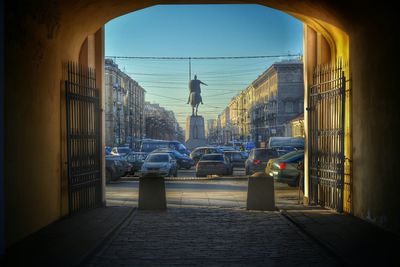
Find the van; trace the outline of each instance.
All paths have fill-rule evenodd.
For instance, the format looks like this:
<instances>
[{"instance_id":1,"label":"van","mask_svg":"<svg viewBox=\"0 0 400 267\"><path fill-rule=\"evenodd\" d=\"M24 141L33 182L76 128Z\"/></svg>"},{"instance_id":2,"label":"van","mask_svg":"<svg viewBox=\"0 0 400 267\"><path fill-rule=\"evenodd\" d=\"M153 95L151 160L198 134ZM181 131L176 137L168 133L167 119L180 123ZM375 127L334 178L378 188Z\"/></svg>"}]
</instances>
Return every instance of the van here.
<instances>
[{"instance_id":1,"label":"van","mask_svg":"<svg viewBox=\"0 0 400 267\"><path fill-rule=\"evenodd\" d=\"M270 137L269 140L268 144L268 148L285 147L294 147L294 148L303 150L304 148L304 138L302 137Z\"/></svg>"},{"instance_id":2,"label":"van","mask_svg":"<svg viewBox=\"0 0 400 267\"><path fill-rule=\"evenodd\" d=\"M152 140L147 139L142 141L141 145L140 152L151 153L153 150L163 148L167 148L176 150L182 154L186 154L187 155L190 153L184 145L178 141L158 140Z\"/></svg>"}]
</instances>

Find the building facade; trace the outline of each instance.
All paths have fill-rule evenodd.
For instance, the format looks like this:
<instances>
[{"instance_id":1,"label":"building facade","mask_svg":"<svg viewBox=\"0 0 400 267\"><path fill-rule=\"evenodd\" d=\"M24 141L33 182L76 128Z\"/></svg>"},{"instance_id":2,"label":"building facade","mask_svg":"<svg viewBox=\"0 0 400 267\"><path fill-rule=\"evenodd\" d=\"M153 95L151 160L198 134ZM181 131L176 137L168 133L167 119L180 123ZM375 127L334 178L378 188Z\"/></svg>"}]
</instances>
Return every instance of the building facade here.
<instances>
[{"instance_id":1,"label":"building facade","mask_svg":"<svg viewBox=\"0 0 400 267\"><path fill-rule=\"evenodd\" d=\"M125 73L120 70L115 62L110 59L106 59L105 63L105 142L106 146L116 146L128 144L132 148L134 148L135 140L141 139L144 135L144 111L145 91L138 83Z\"/></svg>"},{"instance_id":2,"label":"building facade","mask_svg":"<svg viewBox=\"0 0 400 267\"><path fill-rule=\"evenodd\" d=\"M158 104L153 104L146 102L144 107L145 127L145 137L150 139L171 140L182 140L183 134L183 130L179 125L176 119L174 112L167 110L163 107Z\"/></svg>"},{"instance_id":3,"label":"building facade","mask_svg":"<svg viewBox=\"0 0 400 267\"><path fill-rule=\"evenodd\" d=\"M266 142L270 136L286 136L288 131L284 128L289 125L289 121L303 112L304 104L303 62L299 60L291 60L287 61L277 62L272 65L246 88L233 98L223 112L219 115L220 121L220 127L219 131L221 135L220 139L223 144L229 141L243 141Z\"/></svg>"},{"instance_id":4,"label":"building facade","mask_svg":"<svg viewBox=\"0 0 400 267\"><path fill-rule=\"evenodd\" d=\"M257 142L266 141L272 136L286 136L285 126L288 121L302 113L304 108L304 92L303 69L303 63L298 60L292 60L290 61L284 61L275 63L254 81L253 85L255 89L254 100L250 108L251 124L252 126L251 131L252 139Z\"/></svg>"}]
</instances>

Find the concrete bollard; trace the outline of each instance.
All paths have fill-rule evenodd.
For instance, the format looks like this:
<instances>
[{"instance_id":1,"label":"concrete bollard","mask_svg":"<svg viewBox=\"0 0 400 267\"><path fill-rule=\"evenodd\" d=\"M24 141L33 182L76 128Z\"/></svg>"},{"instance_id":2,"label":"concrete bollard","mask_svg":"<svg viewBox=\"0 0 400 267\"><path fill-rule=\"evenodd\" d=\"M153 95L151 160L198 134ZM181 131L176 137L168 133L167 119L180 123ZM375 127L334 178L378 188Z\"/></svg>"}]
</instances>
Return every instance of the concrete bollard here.
<instances>
[{"instance_id":1,"label":"concrete bollard","mask_svg":"<svg viewBox=\"0 0 400 267\"><path fill-rule=\"evenodd\" d=\"M248 183L247 202L247 210L255 210L272 211L276 210L275 206L274 183L273 177L267 174L261 172L257 172L249 177Z\"/></svg>"},{"instance_id":2,"label":"concrete bollard","mask_svg":"<svg viewBox=\"0 0 400 267\"><path fill-rule=\"evenodd\" d=\"M138 208L141 210L164 210L167 208L166 201L166 197L165 184L164 177L139 177L139 195Z\"/></svg>"}]
</instances>

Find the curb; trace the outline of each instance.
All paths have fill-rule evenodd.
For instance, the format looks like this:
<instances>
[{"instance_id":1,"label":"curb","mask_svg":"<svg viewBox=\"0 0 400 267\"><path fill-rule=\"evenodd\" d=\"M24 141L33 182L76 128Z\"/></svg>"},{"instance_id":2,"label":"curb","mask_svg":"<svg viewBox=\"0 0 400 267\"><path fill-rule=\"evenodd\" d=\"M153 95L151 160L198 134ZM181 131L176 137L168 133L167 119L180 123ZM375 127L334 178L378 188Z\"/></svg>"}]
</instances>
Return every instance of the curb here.
<instances>
[{"instance_id":1,"label":"curb","mask_svg":"<svg viewBox=\"0 0 400 267\"><path fill-rule=\"evenodd\" d=\"M164 178L166 182L167 181L203 181L222 180L233 180L231 181L240 180L248 180L248 177L241 177L237 178L229 177L222 177L217 176L213 177L168 177ZM116 184L122 181L139 181L139 177L126 177L128 178L123 178L109 184Z\"/></svg>"},{"instance_id":2,"label":"curb","mask_svg":"<svg viewBox=\"0 0 400 267\"><path fill-rule=\"evenodd\" d=\"M288 220L304 234L311 239L319 246L330 256L334 258L336 260L343 266L350 266L337 252L332 246L327 243L323 241L315 235L308 231L289 214L286 210L282 209L278 209L278 210L282 216L283 216Z\"/></svg>"}]
</instances>

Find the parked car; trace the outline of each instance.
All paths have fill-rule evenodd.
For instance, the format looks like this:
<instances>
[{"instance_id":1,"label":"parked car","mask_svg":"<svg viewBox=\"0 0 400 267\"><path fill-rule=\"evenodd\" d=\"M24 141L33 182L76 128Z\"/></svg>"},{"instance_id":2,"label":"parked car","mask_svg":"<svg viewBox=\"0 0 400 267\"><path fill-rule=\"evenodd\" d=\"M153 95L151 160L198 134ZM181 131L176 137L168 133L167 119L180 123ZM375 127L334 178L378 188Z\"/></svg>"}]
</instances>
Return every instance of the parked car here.
<instances>
[{"instance_id":1,"label":"parked car","mask_svg":"<svg viewBox=\"0 0 400 267\"><path fill-rule=\"evenodd\" d=\"M163 152L171 154L177 162L177 169L186 168L184 169L189 169L194 166L195 166L195 161L187 156L186 154L182 154L175 150L167 149L157 149L152 152L152 153L157 152Z\"/></svg>"},{"instance_id":2,"label":"parked car","mask_svg":"<svg viewBox=\"0 0 400 267\"><path fill-rule=\"evenodd\" d=\"M299 180L301 172L298 168L300 162L304 161L304 151L298 151L287 154L275 160L272 164L270 168L271 169L270 174L272 174L274 178L277 182L282 182L286 183L290 186L296 186L299 184Z\"/></svg>"},{"instance_id":3,"label":"parked car","mask_svg":"<svg viewBox=\"0 0 400 267\"><path fill-rule=\"evenodd\" d=\"M255 148L250 151L249 156L245 162L245 169L246 175L250 175L256 172L264 172L266 167L267 163L270 159L279 157L279 156L278 152L274 149L259 148Z\"/></svg>"},{"instance_id":4,"label":"parked car","mask_svg":"<svg viewBox=\"0 0 400 267\"><path fill-rule=\"evenodd\" d=\"M172 156L168 153L150 153L146 158L141 168L140 174L142 177L151 176L159 176L163 177L168 176L172 176L176 177L177 175L177 171L176 160L174 160Z\"/></svg>"},{"instance_id":5,"label":"parked car","mask_svg":"<svg viewBox=\"0 0 400 267\"><path fill-rule=\"evenodd\" d=\"M140 170L146 157L147 153L139 152L130 152L129 154L125 156L126 159L132 166L130 174L133 175Z\"/></svg>"},{"instance_id":6,"label":"parked car","mask_svg":"<svg viewBox=\"0 0 400 267\"><path fill-rule=\"evenodd\" d=\"M111 153L112 155L119 156L123 156L129 153L130 153L131 149L128 147L113 147Z\"/></svg>"},{"instance_id":7,"label":"parked car","mask_svg":"<svg viewBox=\"0 0 400 267\"><path fill-rule=\"evenodd\" d=\"M220 148L216 147L208 146L210 147L199 147L193 150L190 154L190 158L191 158L197 163L204 154L219 153L221 153L222 155L223 151Z\"/></svg>"},{"instance_id":8,"label":"parked car","mask_svg":"<svg viewBox=\"0 0 400 267\"><path fill-rule=\"evenodd\" d=\"M247 158L247 153L240 151L224 151L224 155L229 159L233 167L245 168L245 162Z\"/></svg>"},{"instance_id":9,"label":"parked car","mask_svg":"<svg viewBox=\"0 0 400 267\"><path fill-rule=\"evenodd\" d=\"M106 169L105 167L106 173L106 183L109 183L110 181L114 181L124 175L125 170L123 165L121 161L118 160L111 156L106 156L105 159Z\"/></svg>"},{"instance_id":10,"label":"parked car","mask_svg":"<svg viewBox=\"0 0 400 267\"><path fill-rule=\"evenodd\" d=\"M124 171L123 176L127 175L127 174L131 173L132 165L127 161L126 156L119 156L112 155L108 156L115 160L120 162L122 165Z\"/></svg>"},{"instance_id":11,"label":"parked car","mask_svg":"<svg viewBox=\"0 0 400 267\"><path fill-rule=\"evenodd\" d=\"M302 150L295 150L291 152L289 152L283 155L276 158L270 159L267 164L265 169L265 173L270 174L272 176L274 175L271 172L271 168L273 163L277 160L282 160L291 157L295 155L302 154L304 155L304 151Z\"/></svg>"},{"instance_id":12,"label":"parked car","mask_svg":"<svg viewBox=\"0 0 400 267\"><path fill-rule=\"evenodd\" d=\"M204 154L198 162L196 166L196 177L203 177L209 175L215 174L216 175L232 175L233 171L233 167L228 158L223 154L217 154L213 153L215 154Z\"/></svg>"}]
</instances>

